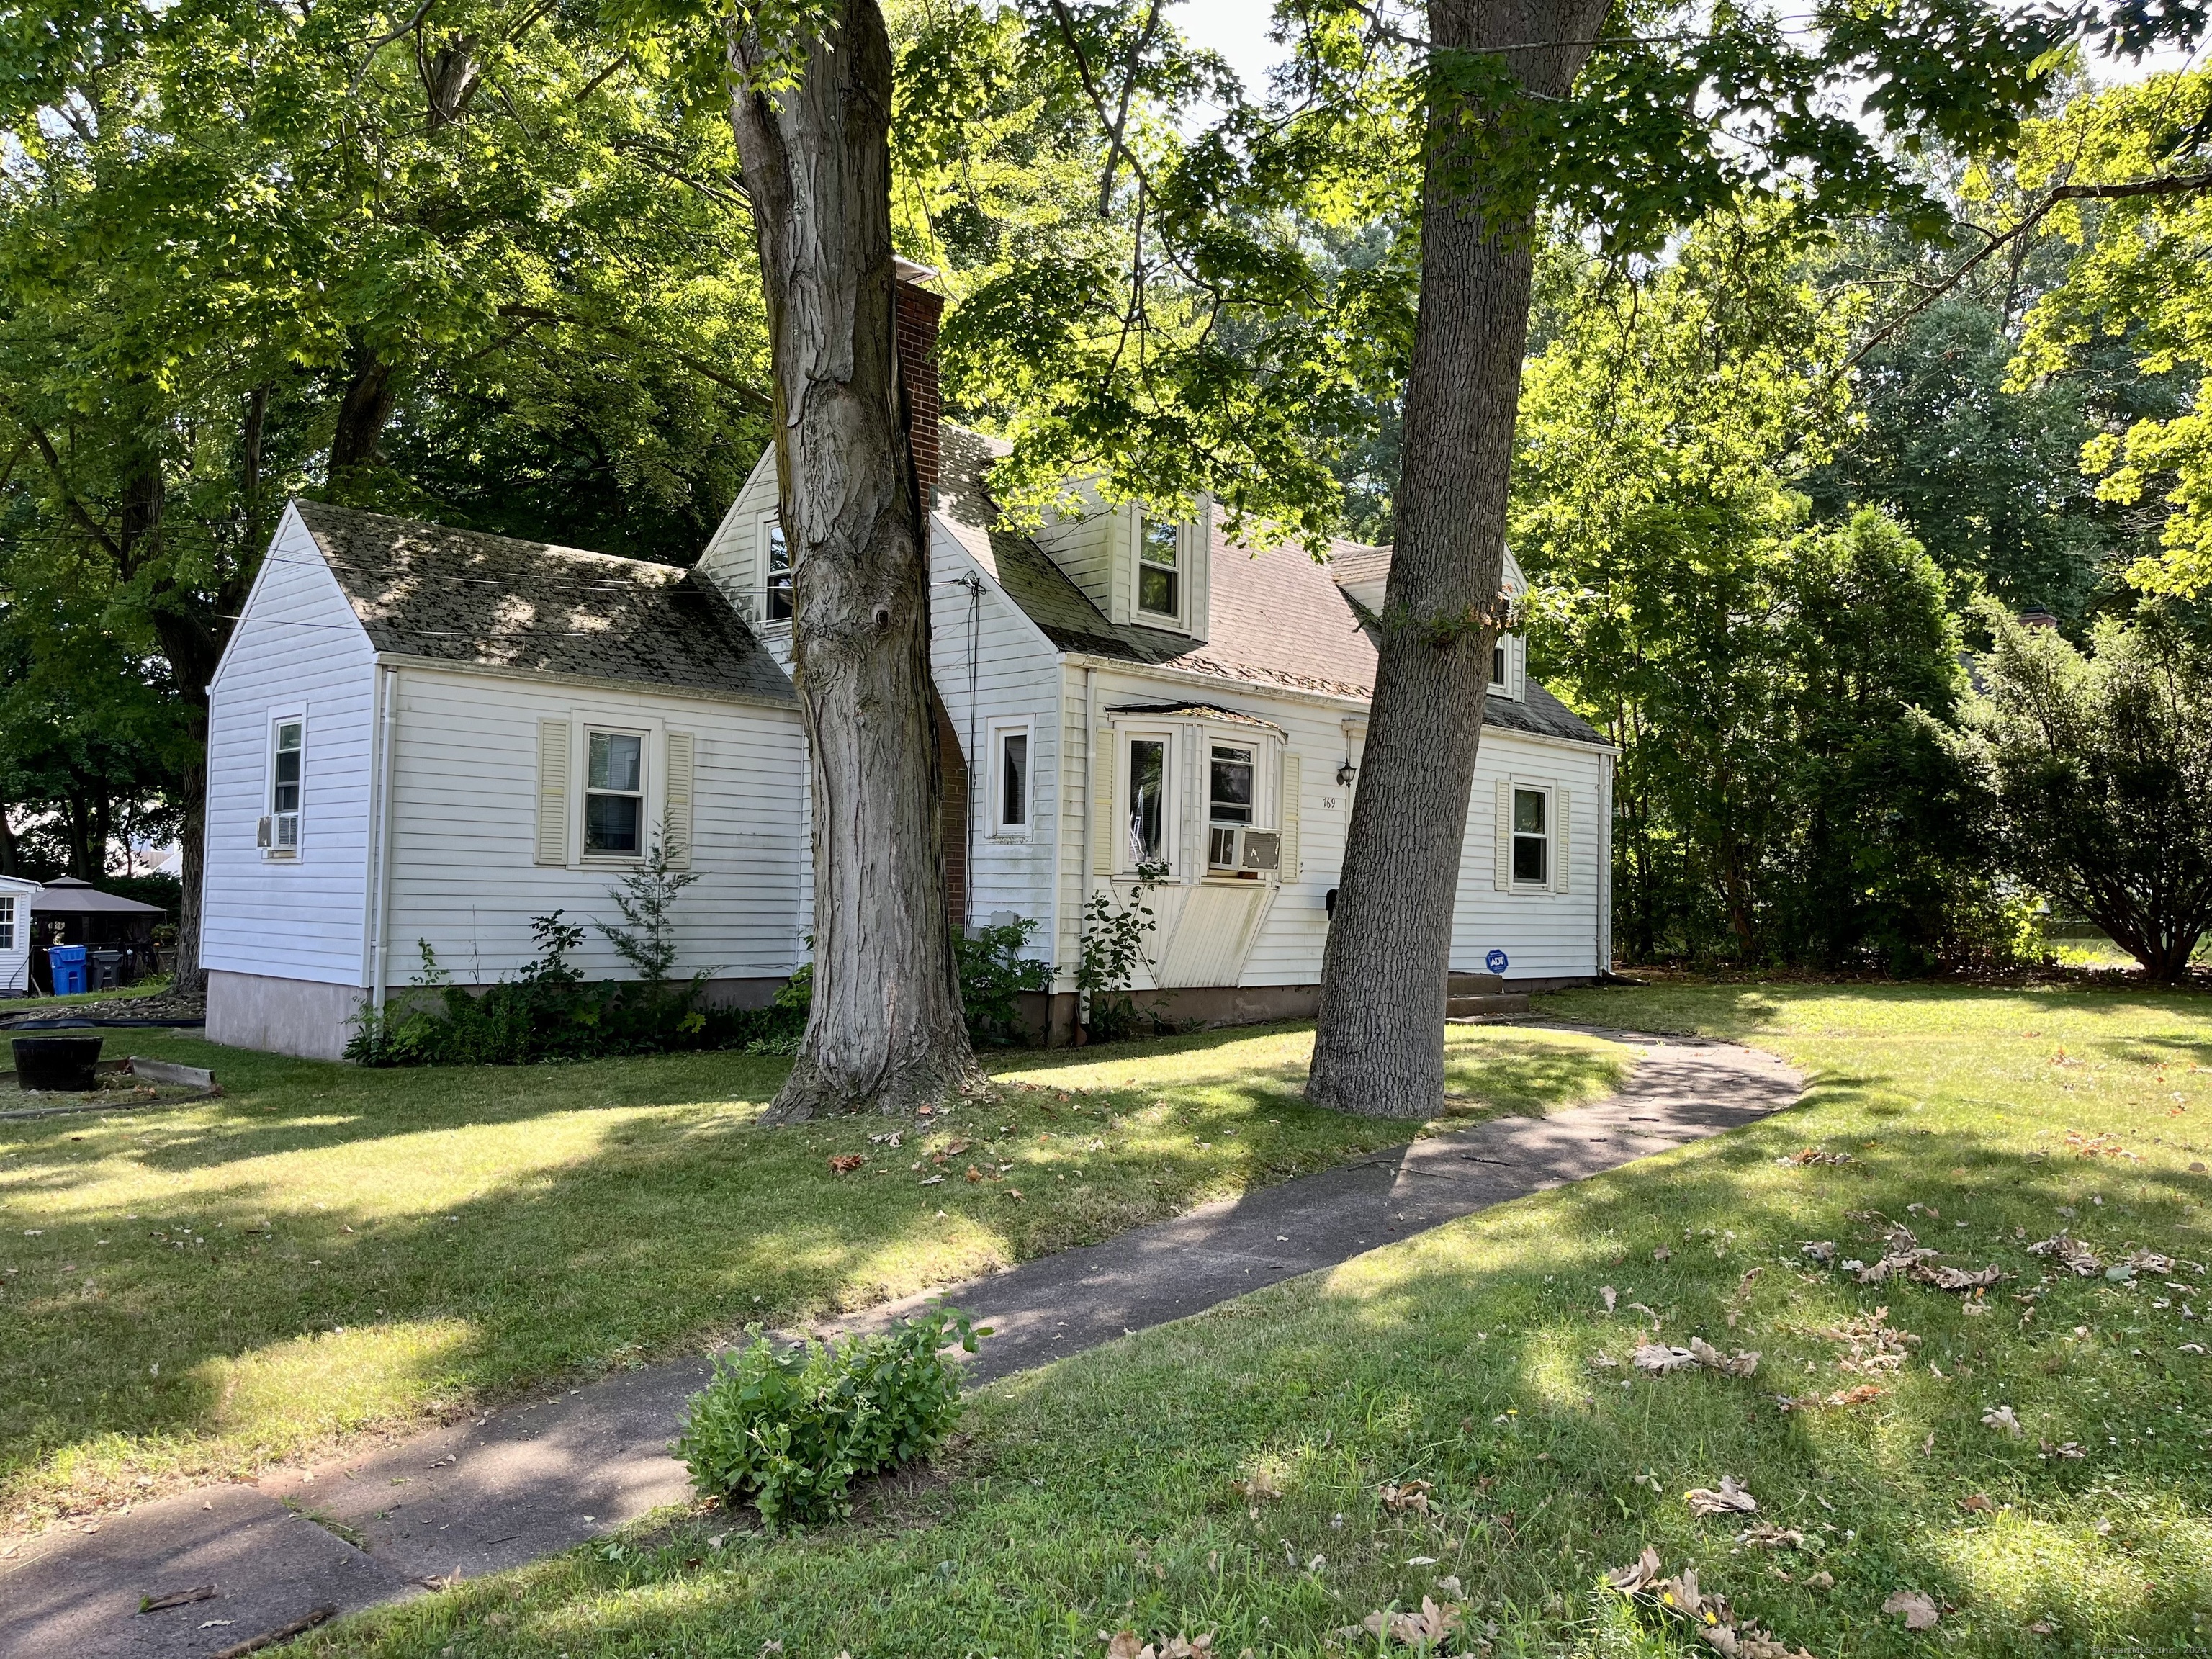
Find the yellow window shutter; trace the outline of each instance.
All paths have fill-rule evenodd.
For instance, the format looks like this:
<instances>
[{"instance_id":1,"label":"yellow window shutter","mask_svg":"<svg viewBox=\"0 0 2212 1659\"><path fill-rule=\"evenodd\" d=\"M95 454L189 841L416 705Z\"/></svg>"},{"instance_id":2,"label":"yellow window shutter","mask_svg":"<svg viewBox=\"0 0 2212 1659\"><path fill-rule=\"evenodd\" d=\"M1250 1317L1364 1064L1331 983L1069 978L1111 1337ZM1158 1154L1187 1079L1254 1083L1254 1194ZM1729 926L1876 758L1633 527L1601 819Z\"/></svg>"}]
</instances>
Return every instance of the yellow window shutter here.
<instances>
[{"instance_id":1,"label":"yellow window shutter","mask_svg":"<svg viewBox=\"0 0 2212 1659\"><path fill-rule=\"evenodd\" d=\"M1092 735L1092 753L1089 808L1091 815L1092 872L1098 876L1109 875L1113 869L1115 826L1114 817L1114 775L1115 757L1111 728L1095 731Z\"/></svg>"},{"instance_id":2,"label":"yellow window shutter","mask_svg":"<svg viewBox=\"0 0 2212 1659\"><path fill-rule=\"evenodd\" d=\"M693 805L696 742L693 733L672 731L665 734L665 781L662 837L668 864L678 869L689 869L691 859L694 827Z\"/></svg>"},{"instance_id":3,"label":"yellow window shutter","mask_svg":"<svg viewBox=\"0 0 2212 1659\"><path fill-rule=\"evenodd\" d=\"M1569 892L1571 871L1570 839L1571 815L1569 793L1564 787L1553 790L1553 810L1556 821L1553 835L1553 890L1564 894Z\"/></svg>"},{"instance_id":4,"label":"yellow window shutter","mask_svg":"<svg viewBox=\"0 0 2212 1659\"><path fill-rule=\"evenodd\" d=\"M570 726L567 720L541 720L538 724L538 787L534 860L538 865L560 866L567 865L570 786Z\"/></svg>"},{"instance_id":5,"label":"yellow window shutter","mask_svg":"<svg viewBox=\"0 0 2212 1659\"><path fill-rule=\"evenodd\" d=\"M1512 833L1511 829L1512 786L1510 780L1501 779L1496 785L1495 836L1495 888L1500 891L1510 891L1511 885Z\"/></svg>"},{"instance_id":6,"label":"yellow window shutter","mask_svg":"<svg viewBox=\"0 0 2212 1659\"><path fill-rule=\"evenodd\" d=\"M1285 752L1282 764L1282 800L1279 819L1282 837L1279 854L1279 878L1284 882L1296 882L1299 878L1299 838L1301 794L1301 762L1297 754Z\"/></svg>"}]
</instances>

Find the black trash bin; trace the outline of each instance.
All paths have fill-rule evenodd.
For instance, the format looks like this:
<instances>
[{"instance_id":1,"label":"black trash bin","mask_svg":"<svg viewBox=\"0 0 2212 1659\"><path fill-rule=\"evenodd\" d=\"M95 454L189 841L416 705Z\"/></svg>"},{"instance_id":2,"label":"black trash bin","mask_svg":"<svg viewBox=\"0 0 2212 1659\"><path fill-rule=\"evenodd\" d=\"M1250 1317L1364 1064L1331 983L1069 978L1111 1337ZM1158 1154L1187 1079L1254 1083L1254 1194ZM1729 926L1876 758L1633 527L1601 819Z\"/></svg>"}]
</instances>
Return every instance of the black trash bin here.
<instances>
[{"instance_id":1,"label":"black trash bin","mask_svg":"<svg viewBox=\"0 0 2212 1659\"><path fill-rule=\"evenodd\" d=\"M96 1088L96 1068L104 1041L100 1036L21 1036L12 1039L18 1088L33 1091L81 1092Z\"/></svg>"},{"instance_id":2,"label":"black trash bin","mask_svg":"<svg viewBox=\"0 0 2212 1659\"><path fill-rule=\"evenodd\" d=\"M125 983L125 968L130 954L123 949L94 947L87 951L87 990L104 990L118 988Z\"/></svg>"}]
</instances>

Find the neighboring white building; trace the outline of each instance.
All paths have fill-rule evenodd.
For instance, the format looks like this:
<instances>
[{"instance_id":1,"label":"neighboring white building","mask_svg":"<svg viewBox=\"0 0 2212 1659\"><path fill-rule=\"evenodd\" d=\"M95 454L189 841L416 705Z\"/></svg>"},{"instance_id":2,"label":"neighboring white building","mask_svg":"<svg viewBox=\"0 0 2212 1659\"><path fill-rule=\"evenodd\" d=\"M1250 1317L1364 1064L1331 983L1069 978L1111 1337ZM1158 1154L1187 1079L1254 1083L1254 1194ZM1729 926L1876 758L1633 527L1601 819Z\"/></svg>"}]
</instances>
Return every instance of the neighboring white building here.
<instances>
[{"instance_id":1,"label":"neighboring white building","mask_svg":"<svg viewBox=\"0 0 2212 1659\"><path fill-rule=\"evenodd\" d=\"M20 878L0 876L0 996L20 996L30 991L29 966L32 937L30 907L32 900L42 890L40 883Z\"/></svg>"},{"instance_id":2,"label":"neighboring white building","mask_svg":"<svg viewBox=\"0 0 2212 1659\"><path fill-rule=\"evenodd\" d=\"M204 926L212 1039L307 1054L337 1054L360 1003L409 981L424 939L458 983L489 983L528 960L530 919L560 908L573 920L611 920L606 891L636 854L605 844L608 824L625 848L675 833L704 878L684 896L684 972L709 969L732 998L758 1001L803 958L810 887L805 746L790 683L789 580L772 453L764 454L693 568L647 564L300 503L289 511L212 686ZM1170 525L1097 501L1029 536L1007 529L988 493L991 441L935 421L935 379L926 353L934 298L902 285L902 345L917 410L916 465L931 501L932 664L946 771L945 848L954 921L1034 920L1033 955L1060 969L1032 1022L1054 1042L1072 1035L1083 906L1097 892L1127 904L1140 864L1162 864L1150 987L1172 1018L1221 1024L1311 1014L1362 750L1389 550L1339 544L1325 565L1295 548L1255 552L1228 544L1210 520ZM1532 678L1518 637L1502 641L1487 708L1455 913L1451 969L1528 989L1593 980L1608 965L1612 749ZM611 976L617 963L596 939L585 970Z\"/></svg>"}]
</instances>

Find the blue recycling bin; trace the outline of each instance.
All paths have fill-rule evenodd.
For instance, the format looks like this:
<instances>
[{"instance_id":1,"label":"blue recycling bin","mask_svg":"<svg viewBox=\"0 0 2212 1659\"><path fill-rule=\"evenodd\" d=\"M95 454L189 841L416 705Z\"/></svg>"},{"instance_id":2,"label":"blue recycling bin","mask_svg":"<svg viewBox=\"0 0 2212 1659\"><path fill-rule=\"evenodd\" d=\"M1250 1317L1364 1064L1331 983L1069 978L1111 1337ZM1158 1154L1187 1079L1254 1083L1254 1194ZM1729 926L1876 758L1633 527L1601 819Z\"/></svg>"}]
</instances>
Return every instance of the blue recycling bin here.
<instances>
[{"instance_id":1,"label":"blue recycling bin","mask_svg":"<svg viewBox=\"0 0 2212 1659\"><path fill-rule=\"evenodd\" d=\"M47 951L53 995L82 994L87 988L87 946L80 945L50 946Z\"/></svg>"}]
</instances>

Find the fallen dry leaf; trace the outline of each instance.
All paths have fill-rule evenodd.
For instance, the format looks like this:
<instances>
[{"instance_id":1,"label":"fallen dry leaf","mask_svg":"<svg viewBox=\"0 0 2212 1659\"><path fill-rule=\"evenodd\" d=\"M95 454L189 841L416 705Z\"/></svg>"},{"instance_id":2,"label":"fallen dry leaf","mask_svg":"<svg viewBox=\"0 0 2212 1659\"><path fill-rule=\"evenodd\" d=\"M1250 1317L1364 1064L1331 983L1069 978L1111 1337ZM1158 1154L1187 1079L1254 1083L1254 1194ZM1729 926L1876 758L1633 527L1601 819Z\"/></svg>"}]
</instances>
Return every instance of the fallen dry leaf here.
<instances>
[{"instance_id":1,"label":"fallen dry leaf","mask_svg":"<svg viewBox=\"0 0 2212 1659\"><path fill-rule=\"evenodd\" d=\"M1613 1570L1607 1574L1608 1582L1613 1587L1624 1592L1632 1592L1643 1588L1657 1578L1661 1571L1661 1559L1656 1547L1646 1545L1637 1562Z\"/></svg>"},{"instance_id":2,"label":"fallen dry leaf","mask_svg":"<svg viewBox=\"0 0 2212 1659\"><path fill-rule=\"evenodd\" d=\"M1272 1475L1264 1470L1255 1472L1247 1479L1231 1481L1231 1489L1250 1501L1278 1499L1283 1495Z\"/></svg>"},{"instance_id":3,"label":"fallen dry leaf","mask_svg":"<svg viewBox=\"0 0 2212 1659\"><path fill-rule=\"evenodd\" d=\"M1832 1573L1826 1571L1821 1571L1805 1577L1801 1582L1805 1588L1823 1591L1832 1589L1835 1583Z\"/></svg>"},{"instance_id":4,"label":"fallen dry leaf","mask_svg":"<svg viewBox=\"0 0 2212 1659\"><path fill-rule=\"evenodd\" d=\"M1816 1390L1801 1396L1778 1396L1778 1405L1784 1412L1819 1408L1849 1408L1884 1395L1888 1390L1869 1383L1857 1385L1847 1390L1835 1391L1824 1395Z\"/></svg>"},{"instance_id":5,"label":"fallen dry leaf","mask_svg":"<svg viewBox=\"0 0 2212 1659\"><path fill-rule=\"evenodd\" d=\"M1394 1483L1386 1484L1380 1488L1381 1501L1385 1508L1391 1510L1413 1510L1425 1516L1431 1510L1429 1493L1433 1490L1432 1483L1424 1480L1413 1480L1401 1484Z\"/></svg>"},{"instance_id":6,"label":"fallen dry leaf","mask_svg":"<svg viewBox=\"0 0 2212 1659\"><path fill-rule=\"evenodd\" d=\"M1738 1534L1738 1542L1753 1547L1769 1548L1796 1548L1803 1543L1803 1534L1799 1529L1782 1528L1767 1522L1757 1522Z\"/></svg>"},{"instance_id":7,"label":"fallen dry leaf","mask_svg":"<svg viewBox=\"0 0 2212 1659\"><path fill-rule=\"evenodd\" d=\"M1824 1266L1832 1264L1836 1257L1837 1247L1833 1241L1822 1240L1804 1242L1800 1246L1801 1253Z\"/></svg>"},{"instance_id":8,"label":"fallen dry leaf","mask_svg":"<svg viewBox=\"0 0 2212 1659\"><path fill-rule=\"evenodd\" d=\"M1999 1430L2013 1437L2019 1437L2023 1432L2023 1428L2010 1405L2001 1405L1983 1413L1981 1419L1984 1425Z\"/></svg>"},{"instance_id":9,"label":"fallen dry leaf","mask_svg":"<svg viewBox=\"0 0 2212 1659\"><path fill-rule=\"evenodd\" d=\"M1608 1285L1600 1287L1599 1295L1608 1315L1615 1310L1618 1293L1614 1287Z\"/></svg>"},{"instance_id":10,"label":"fallen dry leaf","mask_svg":"<svg viewBox=\"0 0 2212 1659\"><path fill-rule=\"evenodd\" d=\"M1456 1602L1440 1607L1431 1597L1425 1595L1419 1612L1370 1612L1358 1628L1409 1647L1434 1647L1448 1635L1459 1628L1462 1621L1462 1610Z\"/></svg>"},{"instance_id":11,"label":"fallen dry leaf","mask_svg":"<svg viewBox=\"0 0 2212 1659\"><path fill-rule=\"evenodd\" d=\"M1723 1475L1717 1489L1695 1488L1685 1492L1685 1498L1695 1515L1707 1516L1739 1512L1755 1512L1758 1505L1753 1495L1737 1484L1732 1476Z\"/></svg>"},{"instance_id":12,"label":"fallen dry leaf","mask_svg":"<svg viewBox=\"0 0 2212 1659\"><path fill-rule=\"evenodd\" d=\"M1663 1343L1650 1343L1639 1346L1632 1352L1632 1360L1637 1368L1659 1374L1697 1367L1700 1361L1688 1348L1674 1347Z\"/></svg>"},{"instance_id":13,"label":"fallen dry leaf","mask_svg":"<svg viewBox=\"0 0 2212 1659\"><path fill-rule=\"evenodd\" d=\"M1692 1336L1689 1350L1701 1366L1735 1376L1747 1377L1754 1373L1760 1358L1759 1352L1738 1351L1730 1356L1724 1356L1702 1338Z\"/></svg>"},{"instance_id":14,"label":"fallen dry leaf","mask_svg":"<svg viewBox=\"0 0 2212 1659\"><path fill-rule=\"evenodd\" d=\"M1960 1507L1965 1510L1971 1513L1994 1511L1997 1506L1986 1494L1974 1493L1960 1500Z\"/></svg>"},{"instance_id":15,"label":"fallen dry leaf","mask_svg":"<svg viewBox=\"0 0 2212 1659\"><path fill-rule=\"evenodd\" d=\"M1881 1611L1886 1613L1902 1615L1905 1627L1909 1632L1927 1629L1935 1626L1940 1616L1937 1606L1931 1598L1917 1591L1900 1590L1892 1594L1882 1605Z\"/></svg>"},{"instance_id":16,"label":"fallen dry leaf","mask_svg":"<svg viewBox=\"0 0 2212 1659\"><path fill-rule=\"evenodd\" d=\"M1856 1160L1850 1154L1807 1147L1796 1153L1776 1159L1777 1164L1801 1166L1841 1166L1853 1164Z\"/></svg>"},{"instance_id":17,"label":"fallen dry leaf","mask_svg":"<svg viewBox=\"0 0 2212 1659\"><path fill-rule=\"evenodd\" d=\"M829 1167L833 1173L841 1176L850 1174L860 1167L866 1161L864 1155L854 1154L831 1156L828 1160Z\"/></svg>"},{"instance_id":18,"label":"fallen dry leaf","mask_svg":"<svg viewBox=\"0 0 2212 1659\"><path fill-rule=\"evenodd\" d=\"M2094 1277L2102 1271L2104 1263L2095 1254L2063 1229L2057 1235L2027 1246L2027 1254L2039 1257L2050 1257L2080 1277Z\"/></svg>"},{"instance_id":19,"label":"fallen dry leaf","mask_svg":"<svg viewBox=\"0 0 2212 1659\"><path fill-rule=\"evenodd\" d=\"M1655 1261L1662 1262L1668 1261L1671 1257L1672 1252L1670 1248L1662 1245L1653 1251L1652 1258Z\"/></svg>"}]
</instances>

